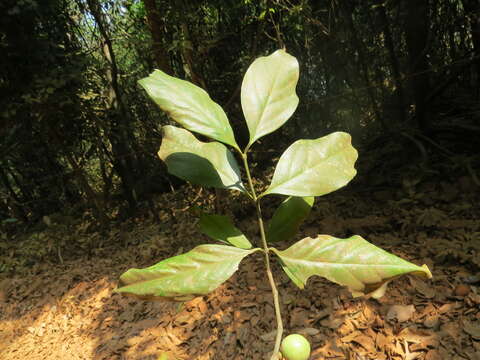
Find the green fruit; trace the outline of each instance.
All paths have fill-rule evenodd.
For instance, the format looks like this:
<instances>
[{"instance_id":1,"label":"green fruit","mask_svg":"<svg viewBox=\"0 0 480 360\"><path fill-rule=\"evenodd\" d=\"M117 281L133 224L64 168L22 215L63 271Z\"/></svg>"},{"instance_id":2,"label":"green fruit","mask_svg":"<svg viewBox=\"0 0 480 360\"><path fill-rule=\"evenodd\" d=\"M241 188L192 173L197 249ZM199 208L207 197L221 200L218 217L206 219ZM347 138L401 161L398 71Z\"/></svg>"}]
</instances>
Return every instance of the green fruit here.
<instances>
[{"instance_id":1,"label":"green fruit","mask_svg":"<svg viewBox=\"0 0 480 360\"><path fill-rule=\"evenodd\" d=\"M307 339L301 335L297 334L292 334L283 339L280 350L283 356L288 360L306 360L309 358L311 349L310 350L310 345Z\"/></svg>"}]
</instances>

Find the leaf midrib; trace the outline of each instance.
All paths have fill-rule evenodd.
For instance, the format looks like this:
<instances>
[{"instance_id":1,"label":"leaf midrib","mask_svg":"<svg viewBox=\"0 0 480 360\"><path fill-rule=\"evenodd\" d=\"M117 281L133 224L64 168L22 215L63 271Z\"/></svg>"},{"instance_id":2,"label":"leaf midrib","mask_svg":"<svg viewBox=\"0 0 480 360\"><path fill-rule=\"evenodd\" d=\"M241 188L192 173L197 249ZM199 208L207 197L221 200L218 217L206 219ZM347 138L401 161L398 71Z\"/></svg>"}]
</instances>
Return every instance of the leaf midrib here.
<instances>
[{"instance_id":1,"label":"leaf midrib","mask_svg":"<svg viewBox=\"0 0 480 360\"><path fill-rule=\"evenodd\" d=\"M191 109L193 103L194 107L198 112L201 118L202 114L206 119L213 119L218 126L221 130L218 137L226 137L228 142L231 140L229 136L231 133L228 128L228 119L224 111L219 104L217 104L205 91L206 98L211 104L215 108L221 108L220 117L216 116L218 111L209 111L207 112L203 110L210 108L207 106L201 106L196 102L190 101L190 105L184 108ZM167 90L173 90L172 92L179 95L181 97L182 93L178 91L177 87L164 80L162 81L166 86ZM209 121L203 122L207 125L206 129L210 130L209 126L208 128ZM203 134L208 136L210 134L207 132L203 132ZM188 116L185 112L183 116ZM212 133L216 136L215 132ZM227 119L227 122L223 121ZM199 88L204 91L206 90Z\"/></svg>"},{"instance_id":2,"label":"leaf midrib","mask_svg":"<svg viewBox=\"0 0 480 360\"><path fill-rule=\"evenodd\" d=\"M262 108L260 116L258 117L258 121L256 122L255 131L255 138L259 139L258 138L258 134L259 126L261 125L267 106L270 102L270 98L272 97L272 90L275 86L279 77L279 72L277 71L273 80L272 87L271 85L263 107Z\"/></svg>"},{"instance_id":3,"label":"leaf midrib","mask_svg":"<svg viewBox=\"0 0 480 360\"><path fill-rule=\"evenodd\" d=\"M281 256L285 262L289 261L295 264L307 263L317 267L316 265L324 265L332 267L337 266L343 266L347 267L352 266L370 267L385 268L412 268L412 266L407 264L403 265L381 264L370 264L354 263L348 262L350 263L332 262L322 261L310 260L290 258L286 256ZM413 267L417 267L415 264Z\"/></svg>"},{"instance_id":4,"label":"leaf midrib","mask_svg":"<svg viewBox=\"0 0 480 360\"><path fill-rule=\"evenodd\" d=\"M301 171L295 175L291 177L290 177L284 181L280 182L277 184L272 188L266 189L268 190L264 193L270 193L275 190L275 189L283 186L288 183L293 181L299 177L303 177L302 176L305 172L306 171ZM322 163L333 157L337 155L345 149L344 145L342 148L331 155L321 160L323 161L317 165L312 167L315 169L318 167L322 166Z\"/></svg>"}]
</instances>

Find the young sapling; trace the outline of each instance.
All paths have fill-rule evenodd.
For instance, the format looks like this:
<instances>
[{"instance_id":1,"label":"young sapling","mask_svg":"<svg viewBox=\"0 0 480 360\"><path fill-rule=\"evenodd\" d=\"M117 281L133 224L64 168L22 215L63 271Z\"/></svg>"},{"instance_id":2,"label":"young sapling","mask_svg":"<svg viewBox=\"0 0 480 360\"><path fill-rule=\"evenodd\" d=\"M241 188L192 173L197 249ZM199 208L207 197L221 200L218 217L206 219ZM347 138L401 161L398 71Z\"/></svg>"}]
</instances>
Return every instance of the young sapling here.
<instances>
[{"instance_id":1,"label":"young sapling","mask_svg":"<svg viewBox=\"0 0 480 360\"><path fill-rule=\"evenodd\" d=\"M207 294L225 282L237 269L242 259L255 252L263 253L266 271L272 292L277 326L275 342L271 360L278 359L283 335L283 326L278 292L270 265L272 253L276 256L286 274L298 287L303 288L310 276L317 275L349 288L354 296L363 295L382 296L389 281L403 274L411 273L431 278L431 273L426 265L418 266L374 246L358 235L343 240L329 235L304 238L282 251L270 246L279 241L291 240L314 204L314 197L325 195L346 185L357 174L354 166L358 155L351 143L350 135L343 132L336 132L317 139L296 141L286 149L278 161L271 182L265 191L258 195L253 185L248 153L258 139L275 131L289 119L297 108L299 100L296 94L296 87L299 76L298 61L284 50L277 50L273 54L256 59L249 67L242 82L241 95L242 108L250 136L245 149L240 148L224 111L204 90L186 81L170 76L159 70L139 82L159 107L184 128L168 125L163 127L163 138L158 155L166 163L169 173L195 184L240 192L249 198L255 207L261 242L256 248L227 216L204 214L200 220L200 227L203 233L224 244L206 244L198 246L186 253L166 259L145 269L130 269L119 277L122 285L116 292L146 298L165 298L182 301ZM311 350L307 340L299 335L286 337L282 346L283 356L290 360L307 359ZM266 226L262 214L261 199L272 194L285 195L285 199ZM236 151L243 165L247 183L243 184L239 164L227 145ZM213 142L203 142L194 137L193 132L212 138Z\"/></svg>"}]
</instances>

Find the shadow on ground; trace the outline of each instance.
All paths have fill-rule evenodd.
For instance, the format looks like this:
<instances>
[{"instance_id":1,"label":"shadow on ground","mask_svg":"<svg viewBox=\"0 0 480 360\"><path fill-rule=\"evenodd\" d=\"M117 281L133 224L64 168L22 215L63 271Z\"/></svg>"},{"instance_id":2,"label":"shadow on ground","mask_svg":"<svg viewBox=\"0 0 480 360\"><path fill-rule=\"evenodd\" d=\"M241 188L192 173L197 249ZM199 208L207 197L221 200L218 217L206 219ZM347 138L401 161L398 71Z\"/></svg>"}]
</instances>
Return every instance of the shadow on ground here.
<instances>
[{"instance_id":1,"label":"shadow on ground","mask_svg":"<svg viewBox=\"0 0 480 360\"><path fill-rule=\"evenodd\" d=\"M478 268L474 261L480 252L478 241L479 226L473 219L478 216L478 195L467 194L448 201L435 185L418 190L410 197L396 198L392 189L372 191L341 192L317 202L312 219L302 230L305 236L322 232L342 237L356 232L383 248L420 265L427 262L435 278L428 280L406 277L392 282L385 297L379 300L367 299L354 299L343 289L322 279L312 278L305 290L299 290L290 282L276 263L275 270L281 294L285 333L299 332L308 337L312 344L312 359L477 359L480 355L479 331L480 313L480 297L478 284L466 282ZM30 275L15 277L4 283L4 296L0 303L0 356L2 360L25 359L112 359L153 360L165 353L169 359L268 359L275 336L275 319L272 301L260 254L254 254L243 261L238 272L228 281L211 294L183 304L168 302L148 302L112 293L120 274L128 268L150 265L161 259L192 248L195 244L178 242L162 241L162 250L152 255L135 245L88 258L67 262L63 265L40 264L35 267ZM185 249L178 249L178 243L185 244Z\"/></svg>"}]
</instances>

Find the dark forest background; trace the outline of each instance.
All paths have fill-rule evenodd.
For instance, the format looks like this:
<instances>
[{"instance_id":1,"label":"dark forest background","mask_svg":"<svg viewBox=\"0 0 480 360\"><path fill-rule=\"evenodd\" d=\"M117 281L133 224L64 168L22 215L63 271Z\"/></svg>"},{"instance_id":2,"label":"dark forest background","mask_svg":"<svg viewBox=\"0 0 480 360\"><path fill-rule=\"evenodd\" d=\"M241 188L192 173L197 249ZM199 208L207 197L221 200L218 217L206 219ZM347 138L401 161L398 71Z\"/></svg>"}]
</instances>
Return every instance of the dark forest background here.
<instances>
[{"instance_id":1,"label":"dark forest background","mask_svg":"<svg viewBox=\"0 0 480 360\"><path fill-rule=\"evenodd\" d=\"M168 0L2 0L0 7L0 225L4 234L29 229L47 216L67 216L86 218L96 227L103 228L140 214L154 215L170 205L155 200L155 195L170 192L183 184L170 176L156 154L161 141L161 126L170 122L136 83L156 68L201 86L226 110L240 144L246 143L247 133L241 112L239 91L244 72L255 58L284 47L300 62L299 107L288 123L253 149L255 162L262 169L268 169L291 142L300 138L316 138L337 130L351 132L360 156L358 183L371 186L397 186L402 183L402 169L409 166L435 177L466 177L478 185L480 130L480 5L477 0L329 1L297 0L208 0L202 1Z\"/></svg>"}]
</instances>

